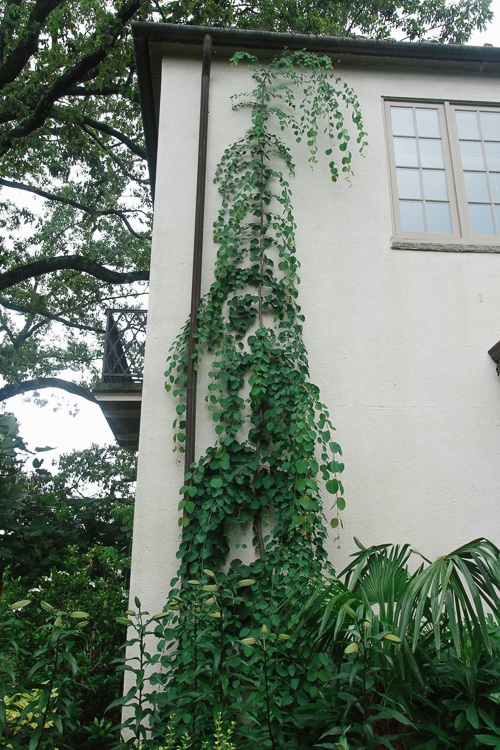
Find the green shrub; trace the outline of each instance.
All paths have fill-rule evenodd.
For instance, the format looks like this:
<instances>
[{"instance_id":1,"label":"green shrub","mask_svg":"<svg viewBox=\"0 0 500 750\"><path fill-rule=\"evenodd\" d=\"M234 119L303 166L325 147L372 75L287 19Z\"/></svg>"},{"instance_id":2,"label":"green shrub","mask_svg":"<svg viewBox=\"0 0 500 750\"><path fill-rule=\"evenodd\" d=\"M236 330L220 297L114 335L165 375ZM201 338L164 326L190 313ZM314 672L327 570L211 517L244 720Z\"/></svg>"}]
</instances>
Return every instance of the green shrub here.
<instances>
[{"instance_id":1,"label":"green shrub","mask_svg":"<svg viewBox=\"0 0 500 750\"><path fill-rule=\"evenodd\" d=\"M53 570L51 575L43 577L28 591L21 581L7 581L4 597L0 604L0 682L3 686L3 705L11 704L14 695L30 695L33 710L41 702L43 710L52 722L41 735L40 748L56 747L60 750L78 748L105 750L116 737L117 731L112 732L109 724L119 724L120 716L116 709L107 714L105 709L122 691L121 675L116 666L117 659L122 659L126 634L125 627L115 619L126 608L126 595L122 559L115 549L97 547L82 554L75 550L68 552L66 570ZM6 711L0 717L0 727L4 733L16 733L20 747L27 747L29 728L23 720L31 710L23 709L24 713L14 728L7 721ZM48 701L48 708L42 704L47 698L47 686L53 677L58 682L57 694ZM87 613L84 631L76 616L77 612ZM15 600L31 601L23 608L17 611Z\"/></svg>"}]
</instances>

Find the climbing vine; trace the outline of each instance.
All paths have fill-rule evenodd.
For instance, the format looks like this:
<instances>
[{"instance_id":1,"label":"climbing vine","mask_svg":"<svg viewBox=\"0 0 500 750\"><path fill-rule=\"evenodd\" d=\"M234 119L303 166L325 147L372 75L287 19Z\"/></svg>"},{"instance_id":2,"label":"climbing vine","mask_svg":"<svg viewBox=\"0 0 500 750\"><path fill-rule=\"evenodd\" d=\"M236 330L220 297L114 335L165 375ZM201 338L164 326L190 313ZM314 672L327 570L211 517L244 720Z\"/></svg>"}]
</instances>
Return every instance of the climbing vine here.
<instances>
[{"instance_id":1,"label":"climbing vine","mask_svg":"<svg viewBox=\"0 0 500 750\"><path fill-rule=\"evenodd\" d=\"M310 382L307 354L303 339L303 316L297 300L299 282L291 192L283 171L295 173L290 149L273 129L273 119L282 131L290 128L297 141L306 139L312 163L317 161L319 135L323 130L329 143L325 154L341 153L341 166L331 157L329 167L333 181L342 173L351 174L352 153L345 109L351 109L356 141L362 150L365 144L360 110L354 91L332 75L330 58L300 52L283 54L262 67L252 56L252 74L257 86L249 93L234 97L233 108L249 107L253 124L243 137L226 150L215 174L223 203L214 227L214 240L219 246L215 269L215 279L200 305L196 349L197 365L206 352L212 356L206 400L214 422L215 442L187 473L181 492L183 537L180 552L182 573L193 574L201 567L221 568L230 550L231 529L253 522L256 557L278 564L282 553L291 554L306 576L317 570L316 561L324 559L323 542L326 534L320 496L321 481L333 496L338 511L343 509L340 448L332 436L333 429L326 406L321 402L318 388ZM176 440L179 446L184 440L185 391L187 379L187 327L171 349L166 386L179 398ZM249 56L241 52L232 59L236 63Z\"/></svg>"},{"instance_id":2,"label":"climbing vine","mask_svg":"<svg viewBox=\"0 0 500 750\"><path fill-rule=\"evenodd\" d=\"M230 665L236 638L244 650L261 643L261 674L267 674L276 649L289 648L290 609L326 564L325 539L328 532L320 496L325 488L338 512L344 508L341 454L327 408L321 401L319 390L309 379L308 357L303 338L303 316L298 301L299 272L291 191L287 176L295 174L292 152L280 134L290 130L297 142L306 141L310 162L314 164L324 143L332 181L352 173L351 135L360 151L366 146L359 104L353 90L333 75L330 58L301 52L281 54L265 66L244 52L234 56L233 64L249 58L255 87L250 92L233 97L233 109L249 108L252 123L243 137L225 150L214 177L223 201L214 228L214 241L219 245L213 282L199 306L195 359L198 368L204 356L210 356L209 379L206 400L214 426L214 442L190 468L181 491L180 587L172 604L182 644L173 659L181 673L191 670L189 704L195 694L200 697L209 659L220 677L218 711L229 707L229 679L220 664ZM186 325L170 350L166 387L178 399L175 444L182 451L185 438L188 330ZM250 535L253 546L250 562L228 561L231 548L244 547ZM274 748L272 713L269 708L269 680L259 702L268 706L264 723ZM214 646L199 650L200 633L207 635L207 617L212 618ZM212 674L206 685L209 691L217 682ZM183 695L174 689L177 706ZM195 721L190 731L199 731Z\"/></svg>"}]
</instances>

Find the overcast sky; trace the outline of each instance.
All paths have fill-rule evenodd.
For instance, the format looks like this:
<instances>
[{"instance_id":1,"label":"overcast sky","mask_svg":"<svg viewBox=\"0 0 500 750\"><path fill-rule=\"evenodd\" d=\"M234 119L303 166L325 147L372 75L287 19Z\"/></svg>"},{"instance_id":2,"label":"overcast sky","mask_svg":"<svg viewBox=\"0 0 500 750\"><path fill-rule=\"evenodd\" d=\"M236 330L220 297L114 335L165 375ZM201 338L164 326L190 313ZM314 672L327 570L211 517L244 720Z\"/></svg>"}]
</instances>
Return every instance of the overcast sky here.
<instances>
[{"instance_id":1,"label":"overcast sky","mask_svg":"<svg viewBox=\"0 0 500 750\"><path fill-rule=\"evenodd\" d=\"M23 397L18 397L8 400L5 404L7 410L13 412L20 422L20 431L31 450L38 446L52 446L57 449L44 455L47 469L52 457L56 457L59 453L87 447L93 442L104 444L113 442L113 436L99 407L81 399L69 397L63 399L67 404L54 412L56 400L49 397L49 404L43 408L24 401ZM487 43L500 47L500 0L493 0L491 7L495 15L493 22L485 32L474 34L469 43L479 45ZM79 413L73 417L68 413L78 400ZM48 392L41 395L48 395Z\"/></svg>"}]
</instances>

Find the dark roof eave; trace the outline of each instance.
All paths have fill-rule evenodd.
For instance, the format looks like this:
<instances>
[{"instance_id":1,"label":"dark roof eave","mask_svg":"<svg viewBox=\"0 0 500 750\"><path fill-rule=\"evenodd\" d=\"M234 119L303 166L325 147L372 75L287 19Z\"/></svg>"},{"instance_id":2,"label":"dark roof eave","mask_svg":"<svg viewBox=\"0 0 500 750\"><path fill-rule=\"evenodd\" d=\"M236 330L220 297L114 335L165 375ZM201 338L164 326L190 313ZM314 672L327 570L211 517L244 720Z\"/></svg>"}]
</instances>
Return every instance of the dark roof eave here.
<instances>
[{"instance_id":1,"label":"dark roof eave","mask_svg":"<svg viewBox=\"0 0 500 750\"><path fill-rule=\"evenodd\" d=\"M419 43L390 40L375 40L369 39L311 35L291 33L280 33L262 30L253 30L213 27L203 27L175 24L143 22L133 22L134 41L136 45L141 41L174 44L202 44L204 37L207 33L211 35L214 47L241 47L245 49L303 49L333 54L367 55L377 57L455 61L475 63L500 63L500 47L447 44L428 42Z\"/></svg>"}]
</instances>

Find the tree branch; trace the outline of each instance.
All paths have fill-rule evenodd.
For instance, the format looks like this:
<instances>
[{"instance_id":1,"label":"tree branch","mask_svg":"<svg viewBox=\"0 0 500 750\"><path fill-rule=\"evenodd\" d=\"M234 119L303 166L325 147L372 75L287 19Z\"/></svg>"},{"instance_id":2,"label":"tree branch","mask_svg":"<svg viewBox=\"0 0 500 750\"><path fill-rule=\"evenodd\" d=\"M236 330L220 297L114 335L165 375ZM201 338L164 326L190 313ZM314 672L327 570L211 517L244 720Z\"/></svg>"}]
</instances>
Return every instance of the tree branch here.
<instances>
[{"instance_id":1,"label":"tree branch","mask_svg":"<svg viewBox=\"0 0 500 750\"><path fill-rule=\"evenodd\" d=\"M103 97L107 98L116 96L119 91L117 87L103 87L94 89L82 86L75 86L67 88L65 95L85 98L98 97ZM126 95L120 92L122 97L136 104L140 104L139 95L132 89L126 93Z\"/></svg>"},{"instance_id":2,"label":"tree branch","mask_svg":"<svg viewBox=\"0 0 500 750\"><path fill-rule=\"evenodd\" d=\"M58 195L59 194L49 192L31 185L0 178L0 185L7 187L32 193L48 200L61 203L75 208L96 217L101 216L116 216L124 223L130 233L137 239L142 239L141 235L134 230L126 216L126 211L121 211L117 209L97 210L83 204L76 200Z\"/></svg>"},{"instance_id":3,"label":"tree branch","mask_svg":"<svg viewBox=\"0 0 500 750\"><path fill-rule=\"evenodd\" d=\"M68 327L99 334L104 334L106 329L75 323L60 316L52 313L44 309L37 309L35 314L50 320L56 321L61 323ZM28 307L12 303L4 298L0 297L0 305L6 308L22 314L33 314L33 310Z\"/></svg>"},{"instance_id":4,"label":"tree branch","mask_svg":"<svg viewBox=\"0 0 500 750\"><path fill-rule=\"evenodd\" d=\"M146 153L145 149L140 147L124 134L116 130L105 123L96 120L87 116L83 116L83 123L92 128L111 136L125 145L135 154L141 158L146 160Z\"/></svg>"},{"instance_id":5,"label":"tree branch","mask_svg":"<svg viewBox=\"0 0 500 750\"><path fill-rule=\"evenodd\" d=\"M0 69L0 89L15 80L27 63L32 55L37 51L40 34L46 19L57 6L62 4L65 0L38 0L34 6L27 21L24 34L22 33L16 46L7 57ZM0 29L0 38L5 38L8 21L7 14L5 14Z\"/></svg>"},{"instance_id":6,"label":"tree branch","mask_svg":"<svg viewBox=\"0 0 500 750\"><path fill-rule=\"evenodd\" d=\"M56 388L64 390L73 395L79 396L93 403L98 403L93 394L88 389L66 380L54 377L47 377L24 381L16 385L9 384L0 388L0 402L31 391L41 390L47 388Z\"/></svg>"},{"instance_id":7,"label":"tree branch","mask_svg":"<svg viewBox=\"0 0 500 750\"><path fill-rule=\"evenodd\" d=\"M7 323L7 319L0 309L0 330L4 330L12 346L15 346L15 338L10 328Z\"/></svg>"},{"instance_id":8,"label":"tree branch","mask_svg":"<svg viewBox=\"0 0 500 750\"><path fill-rule=\"evenodd\" d=\"M87 258L77 255L68 255L42 259L16 267L0 275L0 290L9 288L23 281L57 271L64 270L73 270L86 273L104 282L114 284L128 284L138 281L149 281L149 271L137 271L119 272L111 270Z\"/></svg>"},{"instance_id":9,"label":"tree branch","mask_svg":"<svg viewBox=\"0 0 500 750\"><path fill-rule=\"evenodd\" d=\"M100 33L106 38L106 43L98 45L90 52L82 57L75 65L60 76L45 92L39 99L33 113L7 134L0 141L0 156L8 152L19 138L25 137L44 124L51 111L54 102L65 94L68 88L85 79L87 75L103 61L120 36L124 27L141 6L141 0L128 0L112 20L114 28L110 28L108 34L104 34L105 29L101 29ZM56 0L45 0L45 2L56 2ZM97 31L92 37L97 38Z\"/></svg>"},{"instance_id":10,"label":"tree branch","mask_svg":"<svg viewBox=\"0 0 500 750\"><path fill-rule=\"evenodd\" d=\"M115 164L122 174L124 174L129 178L130 182L143 186L150 186L150 182L149 178L140 179L131 171L126 163L126 156L122 159L116 152L114 149L110 149L108 145L101 140L101 135L94 130L94 129L83 126L83 130L89 137L101 150L105 152L108 158ZM146 216L147 212L142 209L134 209L134 215L141 213Z\"/></svg>"}]
</instances>

